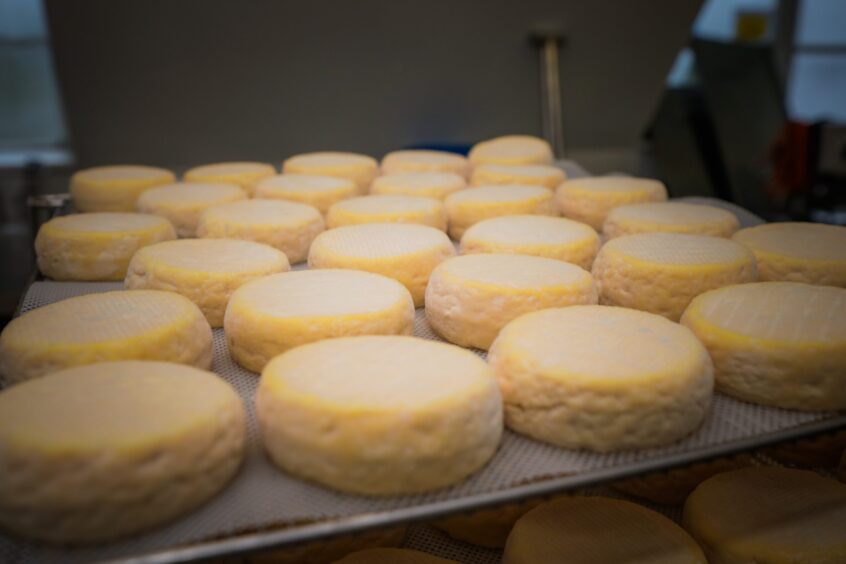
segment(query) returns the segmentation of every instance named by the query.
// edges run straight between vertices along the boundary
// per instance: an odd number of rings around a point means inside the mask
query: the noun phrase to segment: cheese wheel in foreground
[[[288,473],[346,492],[377,495],[412,493],[442,488],[460,481],[484,466],[497,449],[502,431],[502,404],[496,383],[487,364],[474,353],[447,344],[410,337],[390,336],[362,336],[327,340],[295,348],[273,359],[263,370],[255,402],[264,446],[273,462]]]
[[[249,196],[254,193],[256,185],[262,180],[276,174],[275,168],[270,164],[255,162],[224,162],[199,166],[188,170],[184,175],[184,180],[188,182],[217,184],[218,183],[239,185]]]
[[[499,381],[504,400],[507,425],[516,431],[545,442],[566,448],[583,448],[600,452],[663,445],[679,440],[697,429],[707,413],[713,390],[713,368],[705,348],[687,328],[655,315],[628,309],[604,306],[573,306],[565,308],[549,309],[523,315],[505,326],[491,348],[488,359]]]
[[[694,299],[682,317],[682,323],[691,329],[708,349],[714,363],[717,390],[727,394],[754,403],[791,409],[814,410],[845,409],[846,403],[846,289],[788,282],[764,282],[733,286],[708,292]]]
[[[159,215],[169,220],[175,226],[178,237],[195,237],[200,216],[205,209],[214,205],[246,199],[248,195],[236,185],[227,184],[175,183],[153,188],[146,191],[139,196],[136,205],[137,211]]]
[[[554,216],[558,215],[552,192],[545,188],[538,186],[513,185],[491,186],[473,188],[459,191],[447,197],[445,203],[449,221],[449,234],[453,239],[460,240],[466,229],[478,222],[500,216],[529,214]]]
[[[326,219],[329,228],[368,223],[412,223],[425,225],[446,231],[447,225],[447,217],[443,203],[433,198],[401,195],[371,195],[347,199],[339,202],[330,207]]]
[[[641,310],[662,315],[673,321],[678,321],[691,300],[701,293],[724,286],[756,281],[755,259],[751,252],[731,240],[707,236],[670,233],[643,233],[609,240],[601,249],[591,269],[599,289],[600,303]]]
[[[378,174],[378,163],[370,156],[355,153],[341,152],[312,152],[293,156],[283,161],[282,173],[290,173],[307,174],[345,178],[356,182],[359,194],[365,194],[373,180]]]
[[[482,164],[474,168],[470,183],[475,186],[508,184],[537,185],[554,190],[566,179],[566,174],[562,169],[555,166],[545,165],[514,165]]]
[[[398,281],[375,274],[352,270],[322,269],[277,274],[248,282],[232,294],[224,319],[224,327],[230,354],[239,365],[253,372],[260,372],[269,360],[291,348],[324,339],[348,336],[382,334],[387,335],[412,334],[414,319],[414,306],[410,294]]]
[[[480,142],[473,146],[468,156],[471,165],[475,167],[484,164],[515,165],[548,164],[554,160],[549,143],[542,139],[526,135],[507,135]]]
[[[71,179],[70,190],[76,210],[83,212],[129,212],[134,211],[137,198],[144,191],[152,187],[175,182],[175,176],[170,170],[146,166],[120,165],[96,167],[82,170],[75,173]]]
[[[315,239],[309,255],[309,265],[313,268],[335,268],[361,270],[383,275],[395,279],[408,289],[416,307],[422,307],[427,284],[432,270],[444,260],[455,255],[455,247],[443,231],[421,225],[372,223],[335,228],[325,232]]]
[[[740,230],[732,237],[735,241],[747,247],[755,254],[758,264],[759,276],[762,281],[788,281],[833,286],[846,287],[846,227],[840,226],[795,222],[767,224]]]
[[[56,217],[41,225],[35,240],[35,247],[39,269],[45,276],[57,280],[90,281],[121,280],[125,277],[128,264],[133,254],[141,247],[163,241],[174,239],[176,235],[173,226],[165,219],[154,215],[130,213],[104,213],[87,213]]]
[[[816,564],[846,562],[846,485],[812,472],[775,467],[751,467],[717,475],[704,482],[690,495],[685,504],[683,518],[684,527],[697,539],[712,563],[740,563],[753,562],[761,564],[801,563]]]
[[[487,349],[500,331],[507,323],[525,313],[548,308],[597,303],[597,293],[590,273],[577,266],[552,259],[523,255],[499,254],[477,254],[457,257],[445,261],[432,272],[426,292],[426,317],[433,330],[445,339],[461,346]]]
[[[222,327],[226,306],[233,291],[243,284],[253,279],[275,273],[288,271],[290,267],[284,253],[266,245],[247,241],[228,239],[196,239],[172,241],[146,247],[137,253],[130,263],[125,283],[128,289],[143,289],[166,290],[179,293],[197,304],[212,327]]]
[[[323,231],[325,226],[322,215],[316,208],[303,204],[275,200],[251,199],[212,206],[204,211],[200,218],[197,229],[197,236],[203,238],[227,238],[248,240],[268,245],[284,252],[291,265],[302,262],[307,258],[310,245],[316,236]]]
[[[382,159],[381,170],[383,174],[390,174],[410,172],[441,172],[454,173],[466,178],[469,172],[469,164],[465,156],[445,151],[427,150],[401,150],[386,154]]]
[[[240,467],[245,443],[245,411],[233,387],[214,374],[183,365],[159,362],[126,361],[102,363],[67,369],[12,387],[0,394],[0,522],[3,527],[21,535],[46,542],[77,544],[101,542],[135,533],[166,522],[198,507],[224,487]]]
[[[181,363],[209,369],[212,362],[212,336],[211,329],[197,306],[183,296],[170,292],[140,290],[97,293],[71,298],[40,307],[12,320],[0,334],[0,374],[11,384],[46,374],[63,368],[115,360],[157,360]]]
[[[258,198],[287,200],[313,206],[325,215],[331,205],[341,200],[358,195],[357,185],[351,180],[337,177],[288,173],[263,179],[257,186],[254,196]]]
[[[603,232],[609,239],[630,234],[652,232],[670,232],[729,237],[739,228],[738,218],[731,212],[714,206],[676,202],[651,202],[619,206],[610,211],[603,225]]]
[[[682,528],[661,514],[631,502],[603,497],[568,497],[546,503],[530,511],[517,522],[508,538],[503,557],[503,564],[546,564],[553,563],[584,564],[629,563],[706,564],[707,560],[700,547]]]
[[[461,254],[492,253],[507,253],[533,255],[569,262],[589,270],[600,247],[600,239],[595,230],[588,225],[563,218],[532,215],[515,215],[488,219],[475,224],[465,231],[461,239]]]
[[[401,195],[427,197],[443,200],[450,194],[467,187],[466,181],[462,176],[453,173],[423,172],[411,172],[389,174],[376,178],[371,187],[370,194],[383,195]]]
[[[600,231],[610,211],[615,208],[623,205],[648,202],[659,202],[667,200],[667,192],[664,184],[656,180],[618,176],[605,176],[567,180],[556,189],[556,198],[562,215],[588,224]]]

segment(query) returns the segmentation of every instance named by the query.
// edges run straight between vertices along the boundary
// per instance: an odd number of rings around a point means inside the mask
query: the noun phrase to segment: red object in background
[[[808,192],[810,187],[813,148],[818,129],[817,125],[811,125],[804,123],[788,121],[783,127],[781,132],[770,151],[770,156],[773,166],[773,173],[772,182],[768,190],[769,195],[774,199],[783,201],[790,196]]]

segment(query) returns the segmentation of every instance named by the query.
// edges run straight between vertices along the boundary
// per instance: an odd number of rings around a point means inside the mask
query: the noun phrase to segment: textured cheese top
[[[235,184],[194,183],[185,182],[160,186],[149,189],[142,193],[138,200],[138,207],[142,209],[162,207],[177,208],[190,208],[246,198],[244,191]]]
[[[590,196],[592,194],[602,198],[603,193],[614,192],[653,192],[663,194],[666,198],[666,189],[660,181],[650,179],[619,176],[603,176],[599,177],[588,177],[569,180],[560,187],[567,192],[574,192],[580,195]]]
[[[322,249],[346,256],[373,259],[401,256],[430,250],[434,247],[445,245],[451,247],[452,243],[444,232],[424,225],[391,223],[371,223],[357,225],[345,226],[329,230],[320,235],[314,244]]]
[[[566,179],[566,173],[558,167],[547,165],[513,165],[491,164],[482,164],[475,168],[472,177],[473,184],[501,183],[532,184],[550,184],[555,186]]]
[[[206,177],[236,177],[247,175],[267,176],[275,174],[275,170],[273,166],[269,164],[256,162],[227,162],[204,165],[192,168],[185,173],[185,177],[186,181],[200,180]]]
[[[150,214],[111,212],[103,212],[99,213],[84,213],[57,217],[45,223],[44,227],[54,233],[63,232],[67,235],[76,233],[81,234],[104,233],[125,233],[130,236],[135,232],[146,232],[152,229],[157,229],[168,226],[169,222],[162,217]]]
[[[846,227],[820,224],[796,222],[787,222],[783,223],[772,223],[740,230],[733,236],[734,240],[754,250],[809,260],[832,261],[846,261]]]
[[[750,252],[741,245],[730,240],[710,236],[669,233],[643,233],[613,239],[604,245],[603,252],[617,252],[636,260],[664,265],[691,266],[695,265],[726,264],[748,261],[752,259]]]
[[[443,151],[425,150],[403,150],[389,153],[383,157],[381,167],[384,174],[391,174],[397,172],[453,172],[465,176],[468,164],[467,158],[457,154]]]
[[[376,160],[366,155],[346,152],[315,152],[292,156],[283,162],[283,172],[304,172],[310,169],[335,169],[340,172],[344,170],[371,169],[375,170],[378,166]]]
[[[471,254],[452,258],[439,265],[438,270],[441,276],[457,277],[472,283],[478,283],[518,289],[534,289],[551,286],[590,285],[592,276],[585,270],[575,265],[552,259],[527,255],[509,254]]]
[[[607,221],[636,222],[653,223],[665,225],[687,225],[732,223],[737,224],[737,219],[731,212],[714,206],[676,202],[648,202],[617,207],[610,212]]]
[[[346,188],[355,193],[355,183],[348,179],[339,177],[290,173],[286,173],[262,180],[256,189],[256,197],[273,197],[274,194],[297,193],[328,192],[334,192]]]
[[[160,179],[165,182],[169,180],[173,181],[174,177],[173,173],[165,169],[154,167],[135,165],[117,165],[109,166],[95,167],[78,171],[74,175],[74,179],[88,183],[100,183],[105,184],[115,181],[153,181]]]
[[[389,174],[376,178],[371,187],[371,194],[392,194],[430,197],[442,199],[451,193],[466,187],[466,182],[463,177],[457,174],[448,172],[407,172]]]
[[[347,199],[334,204],[333,208],[356,214],[379,214],[427,212],[435,211],[442,206],[440,202],[432,198],[412,196],[394,195],[372,195]]]
[[[251,273],[257,271],[287,269],[288,263],[284,253],[270,246],[250,241],[230,239],[185,239],[164,242],[145,247],[138,251],[137,256],[172,268],[211,273]]]
[[[395,548],[373,548],[359,551],[352,553],[337,561],[333,564],[458,564],[458,561],[441,558],[427,553],[414,550]]]
[[[597,237],[596,231],[588,225],[570,219],[535,215],[515,215],[492,218],[478,223],[470,227],[462,237],[462,241],[476,238],[499,244],[526,245],[549,245],[574,243]]]
[[[551,149],[548,143],[544,140],[536,137],[524,135],[508,135],[477,143],[471,150],[468,156],[470,162],[475,166],[486,163],[514,165],[533,164],[547,164],[552,162],[553,158]]]
[[[538,186],[522,185],[502,185],[498,186],[486,186],[461,190],[449,196],[449,204],[454,205],[494,202],[516,202],[540,198],[551,198],[551,191],[546,188]]]
[[[252,199],[216,205],[207,209],[204,213],[201,221],[223,221],[249,225],[271,226],[283,224],[288,225],[296,225],[323,219],[318,210],[312,206],[299,203],[268,199]]]

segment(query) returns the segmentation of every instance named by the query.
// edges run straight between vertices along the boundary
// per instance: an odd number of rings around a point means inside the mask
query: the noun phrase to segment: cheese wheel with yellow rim
[[[225,162],[203,165],[189,169],[184,175],[184,182],[223,184],[234,184],[240,187],[249,195],[253,194],[258,183],[264,179],[276,174],[275,168],[270,164],[255,162]]]
[[[247,194],[239,187],[233,184],[174,183],[150,189],[141,194],[135,204],[138,211],[162,216],[169,220],[174,226],[179,237],[195,237],[198,223],[203,211],[214,205],[247,199]]]
[[[283,161],[282,173],[292,173],[339,177],[349,179],[356,183],[359,194],[366,194],[373,180],[378,174],[378,164],[376,160],[369,156],[361,154],[345,152],[313,152],[293,156]]]
[[[287,200],[313,206],[325,215],[331,205],[341,200],[358,195],[357,185],[352,180],[336,177],[288,173],[263,179],[256,187],[254,198]]]
[[[545,188],[538,186],[514,185],[502,185],[471,188],[454,193],[446,198],[445,203],[449,221],[449,235],[456,240],[460,240],[466,230],[473,225],[484,220],[507,215],[543,215],[554,216],[558,215],[552,192]]]
[[[443,200],[450,194],[467,187],[465,179],[458,174],[446,172],[408,172],[402,173],[386,174],[375,179],[371,187],[371,194],[384,195],[402,195],[428,197]]]
[[[135,210],[135,203],[140,194],[151,187],[173,183],[177,179],[171,171],[161,168],[132,165],[94,167],[78,171],[71,177],[70,192],[73,199],[75,209],[81,212],[130,212]]]
[[[604,222],[602,230],[607,238],[611,238],[638,233],[659,232],[687,233],[720,237],[730,237],[739,227],[738,219],[734,214],[726,210],[713,206],[680,202],[652,202],[620,206],[611,210]]]
[[[445,208],[442,202],[433,198],[401,195],[369,195],[343,200],[332,205],[327,213],[326,220],[329,228],[368,223],[411,223],[425,225],[446,231],[447,223],[447,217]]]
[[[382,158],[381,169],[382,174],[388,174],[412,172],[445,172],[454,173],[466,178],[469,173],[469,164],[465,156],[445,151],[427,150],[399,150],[387,154]]]
[[[656,180],[618,176],[603,176],[573,179],[564,182],[556,189],[556,199],[562,215],[590,225],[600,231],[610,211],[619,206],[638,203],[667,201],[667,192],[664,184]]]
[[[551,148],[548,142],[537,137],[525,135],[506,135],[480,142],[473,146],[468,156],[468,160],[473,167],[485,164],[517,165],[550,164],[553,160]]]
[[[537,185],[554,190],[567,178],[564,171],[558,167],[547,165],[515,165],[483,164],[474,168],[471,178],[471,185],[475,186],[508,184]]]

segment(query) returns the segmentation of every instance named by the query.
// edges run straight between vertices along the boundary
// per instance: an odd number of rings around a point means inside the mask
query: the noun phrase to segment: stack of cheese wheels
[[[275,200],[252,199],[213,206],[205,210],[201,216],[197,228],[197,236],[203,238],[227,238],[248,240],[269,245],[285,253],[290,263],[295,264],[306,260],[311,243],[325,228],[323,217],[317,209],[305,204]]]
[[[328,227],[332,228],[365,223],[413,223],[427,225],[445,231],[447,227],[447,217],[445,208],[442,202],[436,199],[424,197],[397,195],[372,195],[347,199],[336,203],[330,207],[326,217]]]
[[[809,471],[772,467],[751,467],[717,475],[704,482],[690,495],[684,506],[683,525],[699,541],[711,562],[751,562],[772,564],[786,562],[819,563],[846,563],[846,485]]]
[[[536,137],[524,135],[509,135],[495,138],[478,143],[473,146],[468,156],[468,160],[473,167],[485,164],[517,165],[550,164],[553,160],[552,152],[549,144],[542,139]]]
[[[249,195],[254,194],[257,184],[264,179],[276,174],[275,168],[270,164],[255,162],[227,162],[199,166],[188,170],[184,175],[184,181],[194,183],[221,184],[233,184],[239,186]]]
[[[597,303],[597,293],[590,273],[580,267],[557,260],[525,255],[501,254],[476,254],[457,257],[445,261],[432,272],[425,294],[426,317],[433,330],[448,341],[463,346],[487,349],[500,331],[507,323],[525,313],[547,308]]]
[[[174,183],[147,190],[140,195],[136,203],[137,211],[159,215],[168,219],[174,226],[179,237],[196,237],[196,229],[202,212],[214,205],[246,199],[247,195],[242,189],[233,184]]]
[[[704,564],[708,562],[700,547],[682,528],[663,515],[631,502],[601,497],[571,497],[548,502],[530,511],[517,522],[508,538],[503,557],[502,564],[546,564],[550,563],[587,564],[600,564],[624,562],[647,562],[657,564]]]
[[[124,166],[107,166],[90,168],[76,172],[71,179],[70,190],[75,208],[81,212],[129,212],[134,211],[137,198],[143,192],[152,187],[175,182],[175,176],[170,170],[144,166],[122,165]]]
[[[58,280],[92,281],[103,280],[123,280],[132,256],[140,247],[176,238],[176,233],[171,223],[162,217],[146,214],[97,212],[58,217],[48,221],[41,226],[35,240],[35,247],[39,269],[45,276]]]
[[[637,203],[666,201],[667,197],[666,187],[660,182],[655,180],[617,176],[582,178],[566,181],[557,188],[556,195],[561,214],[566,217],[589,224],[600,231],[610,211],[619,206]]]
[[[680,439],[697,429],[707,413],[713,390],[713,368],[706,349],[687,328],[655,315],[628,309],[604,306],[573,306],[529,313],[514,320],[502,330],[490,350],[489,361],[500,383],[509,427],[539,440],[567,448],[584,448],[600,452],[668,444]]]
[[[291,173],[265,178],[257,186],[254,194],[256,198],[287,200],[313,206],[323,214],[327,213],[331,205],[341,200],[352,197],[358,194],[358,188],[354,181],[345,178]]]
[[[245,443],[245,413],[240,398],[228,383],[211,373],[188,366],[159,362],[121,361],[70,368],[10,388],[0,394],[0,520],[3,527],[36,540],[66,544],[96,543],[126,536],[166,522],[198,507],[224,487],[240,467]]]
[[[401,150],[386,154],[382,159],[381,170],[383,174],[389,174],[411,172],[445,172],[454,173],[466,178],[469,173],[469,163],[464,156],[446,151],[424,150]]]
[[[269,246],[249,241],[228,239],[192,239],[166,242],[146,247],[137,252],[130,263],[125,282],[128,289],[148,289],[173,291],[185,296],[198,306],[212,327],[221,327],[227,304],[232,293],[239,287],[250,280],[271,274],[288,271],[290,267],[284,253]]]
[[[437,229],[421,225],[372,223],[337,228],[325,232],[315,239],[309,255],[309,265],[313,268],[334,268],[363,270],[393,278],[403,284],[409,291],[416,307],[422,307],[427,284],[432,270],[446,259],[455,255],[454,246],[445,233]]]
[[[514,215],[489,219],[475,224],[465,231],[461,239],[461,254],[490,253],[507,253],[533,255],[569,262],[589,270],[600,247],[600,238],[594,229],[585,224],[562,218],[533,215]]]
[[[371,187],[371,193],[379,195],[400,195],[428,197],[443,200],[452,193],[467,187],[464,177],[454,173],[444,172],[408,172],[389,174],[376,178]]]
[[[670,232],[729,237],[738,229],[739,223],[736,216],[728,211],[714,206],[676,202],[653,202],[627,205],[613,208],[605,219],[602,230],[606,237],[611,238],[639,233],[656,232]]]
[[[347,336],[381,334],[390,335],[412,333],[414,320],[414,304],[409,292],[397,281],[380,275],[352,270],[325,269],[284,273],[253,280],[235,291],[229,301],[224,320],[224,329],[232,358],[241,366],[253,372],[260,372],[269,360],[288,349],[319,340]]]
[[[474,168],[471,179],[471,184],[475,186],[508,184],[535,185],[543,186],[552,190],[556,189],[566,178],[564,171],[558,167],[547,165],[513,165],[483,164]]]
[[[645,233],[611,239],[602,247],[591,269],[599,289],[600,303],[642,310],[661,315],[677,322],[692,299],[703,292],[724,286],[756,281],[755,256],[743,246],[728,239],[707,236],[672,233]]]
[[[389,548],[373,548],[352,553],[341,559],[337,560],[335,564],[459,564],[459,562],[454,560],[442,558],[426,553],[411,549]]]
[[[298,347],[273,359],[263,371],[255,402],[264,445],[274,463],[287,472],[342,491],[376,495],[412,493],[442,488],[460,481],[484,466],[498,448],[502,430],[502,400],[488,365],[473,353],[448,344],[402,336],[364,336],[326,340]]]
[[[361,154],[342,152],[316,152],[292,156],[283,162],[282,172],[337,177],[349,179],[356,183],[359,194],[366,194],[373,180],[378,174],[378,163],[371,157]]]
[[[459,191],[447,197],[445,203],[449,221],[449,235],[459,241],[467,228],[481,221],[499,216],[529,214],[554,216],[558,215],[552,191],[539,186],[515,185],[504,185],[473,188]]]
[[[717,390],[753,403],[793,409],[812,410],[845,409],[846,403],[846,289],[789,282],[764,282],[732,286],[705,293],[693,300],[682,317],[682,323],[691,329],[706,346],[714,362]]]
[[[733,236],[734,240],[750,249],[757,259],[759,273],[761,281],[787,281],[846,287],[846,227],[840,226],[795,222],[767,224],[740,230]]]
[[[212,336],[211,329],[197,306],[185,297],[171,292],[151,291],[116,291],[79,296],[43,306],[12,320],[0,334],[0,373],[10,384],[37,377],[62,368],[114,360],[159,360],[187,364],[206,369],[212,365]]]
[[[430,524],[446,533],[454,539],[476,545],[494,549],[501,549],[505,546],[508,536],[517,520],[530,510],[542,503],[541,499],[535,498],[491,509],[483,509],[467,513],[454,514]]]

